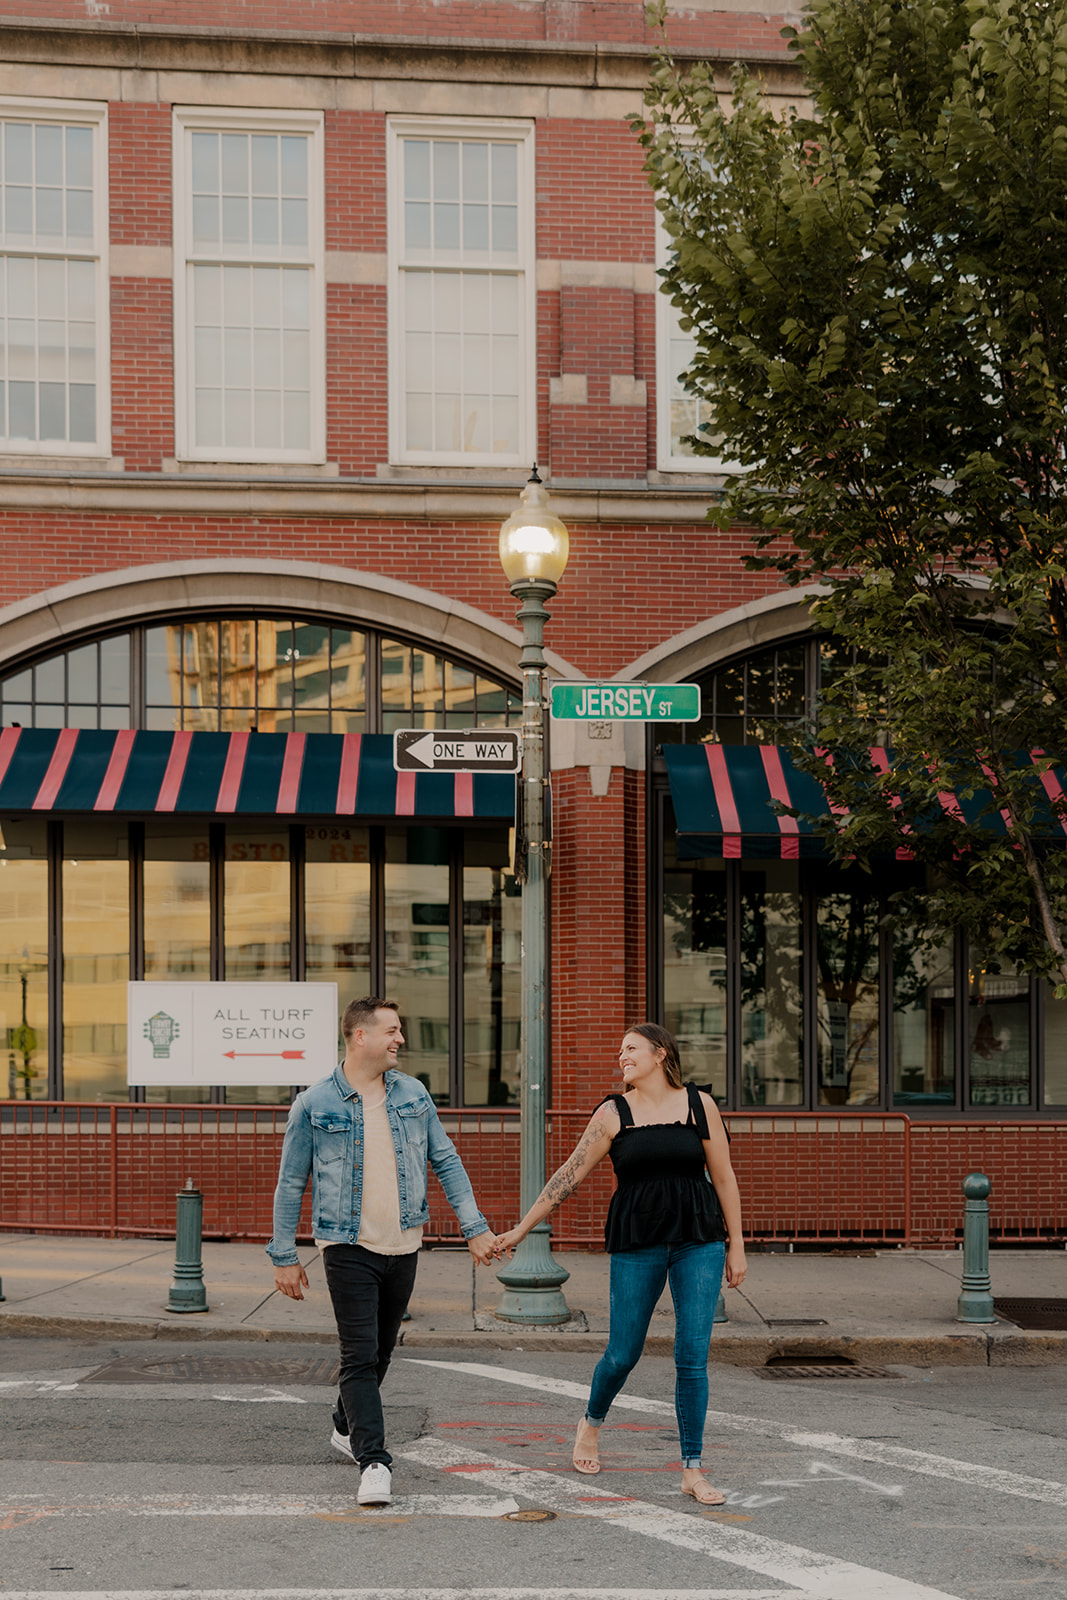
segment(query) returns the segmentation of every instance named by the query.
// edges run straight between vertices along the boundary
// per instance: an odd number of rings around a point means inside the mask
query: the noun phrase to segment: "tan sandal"
[[[709,1506],[720,1506],[725,1504],[725,1495],[720,1491],[712,1487],[705,1478],[700,1477],[688,1485],[682,1484],[682,1490],[683,1494],[690,1496],[700,1505]]]
[[[596,1475],[600,1473],[601,1467],[598,1455],[586,1449],[579,1451],[578,1438],[585,1418],[579,1420],[577,1427],[572,1462],[574,1469],[582,1475]]]

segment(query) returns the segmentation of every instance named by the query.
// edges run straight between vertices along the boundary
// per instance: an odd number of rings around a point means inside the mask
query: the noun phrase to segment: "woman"
[[[678,1050],[672,1035],[654,1023],[638,1023],[626,1031],[619,1056],[625,1091],[605,1099],[594,1112],[573,1154],[549,1181],[518,1226],[498,1238],[498,1249],[508,1252],[573,1191],[609,1153],[619,1182],[608,1211],[605,1232],[610,1261],[610,1316],[608,1346],[594,1373],[588,1406],[578,1426],[573,1455],[575,1470],[591,1475],[599,1472],[598,1437],[611,1405],[640,1357],[655,1304],[669,1281],[675,1309],[676,1406],[682,1458],[681,1490],[703,1505],[722,1505],[725,1497],[702,1476],[701,1459],[708,1396],[707,1357],[724,1262],[727,1284],[739,1288],[746,1274],[739,1193],[729,1156],[728,1138],[716,1105],[709,1095],[683,1085]]]

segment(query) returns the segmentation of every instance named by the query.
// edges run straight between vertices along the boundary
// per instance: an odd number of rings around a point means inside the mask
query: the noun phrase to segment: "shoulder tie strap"
[[[700,1097],[698,1089],[691,1083],[687,1083],[686,1088],[689,1101],[690,1113],[688,1121],[695,1126],[702,1141],[710,1137],[706,1112]]]

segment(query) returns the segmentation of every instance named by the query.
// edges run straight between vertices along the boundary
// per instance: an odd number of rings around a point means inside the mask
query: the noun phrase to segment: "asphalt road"
[[[688,1600],[967,1600],[1064,1599],[1067,1584],[1067,1368],[892,1370],[894,1377],[771,1381],[739,1369],[714,1366],[706,1458],[709,1477],[729,1494],[726,1508],[708,1513],[680,1494],[671,1362],[646,1356],[602,1436],[603,1473],[593,1480],[568,1470],[574,1426],[595,1357],[587,1354],[418,1350],[398,1353],[385,1390],[396,1499],[384,1512],[355,1506],[356,1470],[329,1447],[329,1351],[321,1345],[85,1342],[0,1338],[0,1598],[26,1593],[315,1596],[330,1591],[378,1597],[459,1593],[534,1600],[676,1594]]]

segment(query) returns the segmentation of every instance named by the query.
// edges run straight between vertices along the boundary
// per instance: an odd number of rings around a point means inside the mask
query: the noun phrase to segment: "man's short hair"
[[[346,1007],[342,1017],[341,1028],[344,1039],[348,1041],[355,1030],[366,1027],[373,1022],[376,1011],[380,1009],[391,1009],[399,1015],[399,1007],[396,1002],[378,997],[370,996],[351,1001]]]

